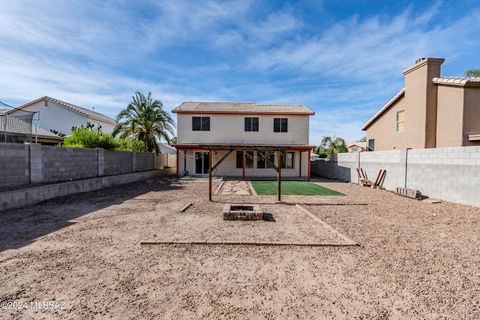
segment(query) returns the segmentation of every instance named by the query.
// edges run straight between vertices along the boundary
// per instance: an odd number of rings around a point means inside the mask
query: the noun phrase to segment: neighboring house
[[[366,151],[367,147],[367,143],[366,142],[358,141],[356,142],[354,142],[347,145],[348,152],[352,153],[357,152],[362,152]]]
[[[367,134],[368,150],[381,150],[415,148],[455,147],[480,145],[480,78],[461,78],[441,77],[440,71],[444,58],[423,58],[416,61],[414,65],[406,69],[403,73],[405,77],[405,87],[401,90],[370,119],[362,128]]]
[[[169,143],[157,143],[158,148],[159,152],[159,153],[168,154],[176,154],[176,149],[168,144]]]
[[[71,127],[78,127],[85,125],[89,122],[97,126],[101,126],[101,130],[104,132],[112,132],[116,122],[112,119],[100,113],[69,103],[60,100],[45,96],[19,106],[14,109],[7,111],[7,114],[15,116],[23,111],[36,112],[39,114],[34,117],[37,119],[36,124],[40,127],[50,130],[55,130],[61,133],[68,135],[71,133]]]
[[[285,177],[298,177],[309,178],[309,168],[310,152],[313,147],[308,145],[309,141],[309,117],[315,113],[306,107],[298,105],[263,105],[252,103],[214,102],[184,102],[172,111],[177,114],[177,142],[175,146],[177,150],[177,170],[179,175],[204,175],[208,173],[209,161],[214,165],[221,162],[213,173],[220,176],[265,177],[273,177],[277,175],[275,167],[278,163],[278,159],[282,156],[281,174]]]
[[[31,142],[52,145],[63,143],[63,138],[45,129],[34,126],[30,123],[14,117],[5,115],[0,112],[0,142],[20,143]]]

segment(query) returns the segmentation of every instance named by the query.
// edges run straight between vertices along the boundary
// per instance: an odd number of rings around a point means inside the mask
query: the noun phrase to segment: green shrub
[[[115,139],[111,134],[101,132],[101,127],[95,128],[91,123],[87,123],[86,127],[83,126],[79,127],[73,127],[71,135],[64,138],[64,146],[68,147],[83,148],[101,148],[109,150],[136,151],[145,151],[146,147],[144,142],[137,140],[130,140],[118,138]]]

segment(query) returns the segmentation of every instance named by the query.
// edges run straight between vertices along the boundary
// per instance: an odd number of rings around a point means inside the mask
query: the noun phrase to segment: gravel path
[[[125,319],[189,319],[206,318],[210,319],[369,318],[453,318],[480,319],[480,209],[448,203],[432,204],[399,197],[390,193],[337,182],[320,182],[324,186],[345,193],[346,197],[283,197],[289,203],[301,202],[312,213],[346,236],[361,244],[361,247],[317,247],[313,248],[224,246],[140,246],[139,242],[150,236],[189,236],[188,220],[193,219],[199,235],[214,237],[234,236],[273,239],[275,235],[295,239],[306,237],[316,238],[325,234],[307,217],[297,220],[295,206],[274,204],[275,197],[241,196],[217,196],[214,204],[206,203],[208,188],[206,183],[168,183],[156,181],[148,181],[96,192],[61,198],[28,208],[0,213],[0,300],[5,303],[54,301],[61,302],[65,309],[32,308],[0,310],[0,319],[95,319],[102,318]],[[278,213],[279,222],[271,228],[265,228],[270,222],[262,222],[261,228],[249,221],[238,228],[217,228],[213,214],[225,202],[256,202]],[[178,213],[179,208],[191,201],[194,205],[184,213]]]

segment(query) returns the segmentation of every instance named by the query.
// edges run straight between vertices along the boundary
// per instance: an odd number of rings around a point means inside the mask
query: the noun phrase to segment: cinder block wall
[[[5,187],[22,185],[30,183],[30,178],[29,149],[28,145],[20,144],[0,143],[0,187]]]
[[[312,174],[332,179],[357,183],[356,167],[364,168],[370,180],[375,180],[380,169],[385,169],[387,172],[384,183],[384,187],[389,190],[393,190],[397,187],[405,187],[419,190],[425,195],[431,197],[459,203],[480,206],[480,147],[460,147],[454,148],[419,149],[383,151],[347,154],[338,154],[329,161],[318,161],[312,162]],[[357,161],[352,161],[352,156],[357,157]]]
[[[49,183],[82,179],[96,177],[97,175],[97,149],[91,149],[69,148],[64,147],[46,146],[41,145],[42,183]]]
[[[134,171],[142,171],[153,170],[155,166],[155,161],[154,156],[156,156],[152,153],[135,153],[135,166]]]
[[[132,172],[133,164],[133,159],[132,152],[118,151],[104,150],[104,175],[110,175],[123,174]]]
[[[31,184],[52,183],[70,181],[96,177],[107,176],[154,170],[156,154],[143,152],[134,152],[112,151],[100,149],[67,148],[63,147],[48,146],[37,144],[26,144],[0,143],[0,188],[5,188]]]

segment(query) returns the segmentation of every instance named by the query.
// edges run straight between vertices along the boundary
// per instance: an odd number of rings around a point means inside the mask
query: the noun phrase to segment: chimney
[[[421,58],[416,60],[414,65],[406,69],[403,73],[405,77],[405,99],[406,105],[411,106],[415,111],[415,115],[406,115],[414,124],[417,128],[425,128],[425,134],[418,137],[420,144],[425,148],[436,148],[437,97],[437,87],[433,84],[432,79],[436,77],[440,77],[441,66],[445,59],[441,58]]]

